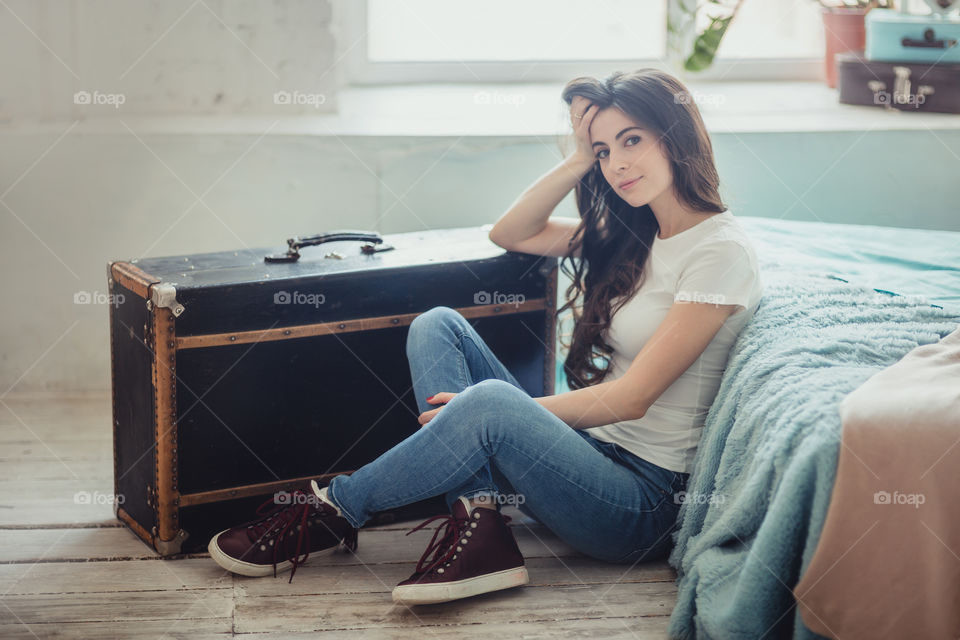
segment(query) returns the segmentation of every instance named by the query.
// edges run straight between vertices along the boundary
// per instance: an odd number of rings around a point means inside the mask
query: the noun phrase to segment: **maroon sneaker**
[[[437,515],[425,521],[407,533],[407,535],[438,519],[443,520],[417,564],[414,574],[396,586],[392,593],[394,602],[408,604],[423,604],[445,602],[479,594],[526,584],[529,580],[523,557],[507,524],[509,518],[492,509],[477,507],[471,512],[467,498],[460,497],[453,506],[451,516]],[[442,528],[443,536],[437,540]]]
[[[259,519],[222,531],[213,537],[208,546],[211,557],[218,565],[231,572],[247,576],[260,577],[291,569],[291,581],[297,567],[305,562],[310,555],[329,555],[341,547],[354,552],[357,547],[357,529],[338,513],[337,508],[324,502],[314,494],[297,491],[291,493],[289,506],[277,506],[275,495],[257,509]]]

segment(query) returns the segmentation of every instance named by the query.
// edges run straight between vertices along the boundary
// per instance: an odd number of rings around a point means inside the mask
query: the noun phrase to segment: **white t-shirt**
[[[651,463],[673,471],[689,473],[707,414],[717,393],[731,347],[740,331],[753,315],[763,295],[756,256],[749,239],[734,216],[728,211],[710,217],[665,240],[656,235],[644,269],[644,280],[639,290],[612,318],[604,340],[614,349],[611,371],[604,381],[621,377],[659,325],[675,301],[702,302],[739,305],[740,309],[727,318],[723,326],[696,361],[652,404],[642,418],[586,429],[587,434],[604,441],[613,442]]]

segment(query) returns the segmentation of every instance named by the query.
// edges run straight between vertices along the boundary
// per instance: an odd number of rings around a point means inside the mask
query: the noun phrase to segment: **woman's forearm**
[[[540,397],[535,400],[574,429],[584,429],[642,417],[646,411],[646,407],[640,404],[641,399],[635,389],[625,387],[618,379],[591,386],[550,396]]]
[[[593,166],[594,158],[571,155],[541,177],[523,192],[497,221],[490,231],[489,236],[492,241],[502,246],[527,239],[538,234],[546,227],[548,219],[555,208]]]

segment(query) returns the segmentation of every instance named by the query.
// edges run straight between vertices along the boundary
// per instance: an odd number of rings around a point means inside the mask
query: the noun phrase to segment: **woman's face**
[[[672,172],[669,160],[663,153],[656,135],[615,107],[600,110],[592,120],[589,130],[595,156],[598,160],[602,173],[616,194],[632,206],[637,207],[650,203],[672,186]]]

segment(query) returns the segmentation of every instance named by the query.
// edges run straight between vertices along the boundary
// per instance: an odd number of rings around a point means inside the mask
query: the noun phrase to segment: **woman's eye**
[[[640,136],[630,136],[624,143],[629,145],[631,140],[637,141],[632,144],[638,144],[640,140]]]
[[[596,159],[601,159],[605,158],[609,151],[605,149],[601,149],[603,150],[598,151],[596,155]]]

